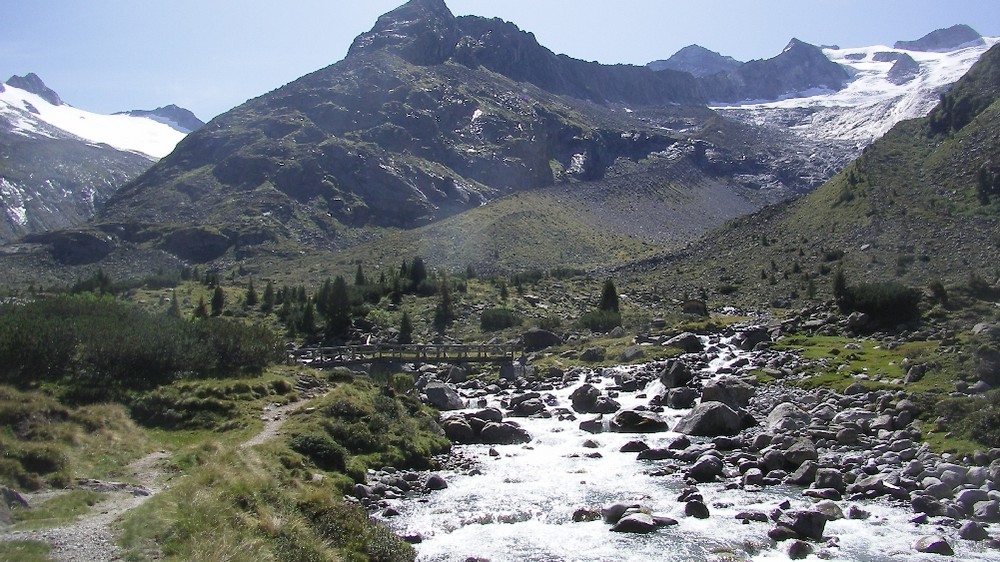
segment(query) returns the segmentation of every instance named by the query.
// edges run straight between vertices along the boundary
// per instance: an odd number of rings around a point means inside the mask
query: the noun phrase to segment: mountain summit
[[[893,48],[913,51],[936,52],[942,52],[956,50],[963,47],[982,46],[986,44],[982,36],[968,25],[960,24],[948,28],[935,30],[915,41],[897,41]]]
[[[721,72],[729,72],[734,71],[743,63],[729,56],[724,56],[719,53],[697,45],[690,45],[681,49],[669,58],[648,63],[647,67],[655,71],[670,69],[689,73],[698,78],[712,75]]]
[[[7,84],[13,87],[21,89],[39,96],[54,106],[59,106],[64,104],[59,95],[53,90],[45,85],[41,78],[34,73],[29,73],[24,76],[19,76],[15,75],[7,80]]]

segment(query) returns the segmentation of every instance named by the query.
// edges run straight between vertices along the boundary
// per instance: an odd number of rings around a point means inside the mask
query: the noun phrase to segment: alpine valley
[[[33,73],[0,85],[0,292],[0,560],[495,561],[709,560],[1000,561],[1000,41],[963,24],[869,47],[815,46],[794,38],[773,58],[743,62],[694,44],[645,66],[597,64],[554,53],[511,22],[453,14],[443,0],[409,0],[355,39],[345,58],[203,122],[178,106],[101,116],[68,106]]]

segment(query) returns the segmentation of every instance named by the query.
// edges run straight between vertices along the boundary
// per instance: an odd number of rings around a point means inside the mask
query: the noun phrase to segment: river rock
[[[531,328],[522,334],[522,341],[526,351],[538,351],[549,347],[561,345],[563,342],[561,337],[552,332],[538,328]]]
[[[687,353],[701,352],[704,348],[703,345],[697,335],[689,332],[684,332],[666,341],[663,345],[665,346],[677,348]]]
[[[809,413],[798,406],[790,402],[782,402],[769,413],[766,419],[766,425],[771,428],[776,429],[797,429],[803,427],[809,423],[811,417]]]
[[[980,523],[973,521],[966,521],[959,530],[959,537],[966,540],[979,541],[985,540],[991,538],[988,532]]]
[[[793,540],[789,545],[787,551],[789,558],[793,560],[804,559],[813,553],[814,547],[810,544],[800,540]]]
[[[461,417],[452,417],[442,421],[441,425],[445,432],[445,435],[453,442],[461,444],[468,444],[472,443],[476,440],[476,436],[475,432],[467,420]]]
[[[701,402],[680,420],[673,431],[690,435],[713,437],[723,435],[734,435],[743,429],[743,420],[741,415],[728,406],[720,402]]]
[[[818,466],[816,462],[812,460],[807,460],[799,465],[795,471],[787,477],[785,481],[790,484],[802,486],[808,486],[814,482],[818,471]]]
[[[617,523],[625,514],[628,510],[637,509],[641,506],[637,504],[633,504],[615,503],[602,508],[601,513],[603,518],[606,523],[613,524]]]
[[[815,488],[827,488],[834,489],[843,494],[846,490],[846,485],[844,481],[843,474],[841,470],[833,468],[819,468],[816,473],[815,484]]]
[[[702,394],[702,400],[706,402],[711,401],[716,401],[725,404],[733,409],[744,408],[748,406],[751,399],[755,393],[755,388],[744,381],[734,377],[722,377],[705,384]]]
[[[704,501],[693,499],[695,500],[688,500],[685,505],[685,515],[691,517],[702,519],[710,518],[710,512]]]
[[[540,413],[546,409],[545,404],[538,398],[530,398],[520,402],[513,408],[513,414],[521,417],[525,417]]]
[[[744,351],[752,351],[759,343],[768,343],[772,341],[770,336],[766,329],[762,328],[753,328],[738,335],[735,339],[736,344]]]
[[[664,387],[669,389],[688,385],[693,380],[694,376],[689,367],[683,362],[676,360],[671,360],[660,373],[659,378]]]
[[[625,350],[619,355],[618,360],[625,363],[629,363],[642,358],[645,354],[644,350],[638,346],[631,346]]]
[[[651,515],[641,512],[637,513],[633,513],[621,518],[610,530],[614,532],[637,533],[645,534],[655,530],[659,527]]]
[[[626,410],[619,413],[612,419],[611,426],[612,431],[623,432],[648,433],[665,431],[669,430],[669,425],[666,420],[654,413],[647,411]]]
[[[638,453],[649,449],[650,447],[645,442],[637,440],[633,440],[624,444],[619,450],[621,452],[633,452]]]
[[[717,457],[710,455],[702,455],[688,471],[689,476],[698,482],[711,482],[723,474],[724,466],[722,461]]]
[[[604,426],[603,413],[594,418],[589,420],[584,420],[579,423],[579,428],[582,430],[593,434],[602,433]]]
[[[531,439],[530,435],[522,428],[511,423],[500,423],[490,422],[485,425],[480,433],[480,440],[486,444],[499,444],[503,445],[529,442]]]
[[[427,383],[424,389],[427,399],[428,404],[440,410],[456,410],[465,408],[465,404],[461,397],[455,389],[446,383],[432,381]]]
[[[503,418],[503,414],[499,409],[490,407],[492,408],[486,408],[469,414],[470,417],[476,418],[485,422],[491,422],[500,423]]]
[[[940,536],[925,536],[918,539],[912,547],[917,551],[923,553],[930,553],[944,555],[954,555],[954,550],[945,538]]]
[[[591,384],[586,383],[574,390],[570,395],[570,399],[574,410],[579,413],[612,413],[620,410],[620,404],[611,398],[601,394],[600,390]]]
[[[666,406],[673,409],[687,409],[693,407],[698,397],[698,393],[696,389],[686,386],[668,389],[662,396],[661,403]]]
[[[425,482],[425,487],[429,490],[442,490],[448,487],[447,481],[441,476],[437,474],[431,474]]]
[[[828,499],[817,502],[814,506],[814,509],[825,515],[828,521],[833,521],[846,518],[842,510],[834,501]]]
[[[572,518],[574,522],[586,522],[599,520],[603,517],[600,512],[596,510],[588,508],[579,508],[574,511]]]
[[[789,466],[797,467],[807,461],[817,461],[818,455],[815,444],[809,438],[803,438],[796,441],[784,451],[784,455],[786,462]]]
[[[777,525],[786,527],[792,530],[799,538],[817,541],[822,540],[827,518],[823,513],[815,510],[798,510],[786,512],[779,517]]]

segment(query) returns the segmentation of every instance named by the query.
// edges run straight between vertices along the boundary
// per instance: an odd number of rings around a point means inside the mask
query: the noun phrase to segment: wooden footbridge
[[[288,364],[300,364],[323,368],[369,364],[408,363],[494,363],[499,364],[512,363],[515,359],[518,351],[513,345],[491,344],[462,345],[457,344],[364,344],[332,347],[301,347],[288,352]]]

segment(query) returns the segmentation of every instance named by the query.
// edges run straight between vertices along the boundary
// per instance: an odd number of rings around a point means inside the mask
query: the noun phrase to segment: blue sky
[[[166,3],[129,0],[0,0],[0,80],[34,71],[70,104],[103,114],[129,109],[148,109],[172,103],[187,107],[206,120],[239,104],[343,58],[354,37],[370,29],[379,15],[401,5],[404,0],[287,0],[172,0]],[[685,0],[445,0],[456,15],[472,14],[505,19],[534,34],[540,43],[558,53],[598,62],[641,64],[668,56],[693,42],[743,61],[776,56],[792,36],[811,43],[863,46],[915,39],[937,28],[965,22],[986,36],[1000,36],[1000,2],[989,0],[806,0]]]

